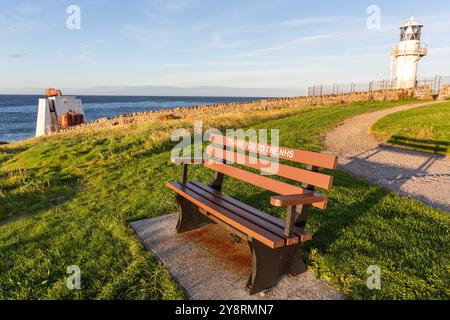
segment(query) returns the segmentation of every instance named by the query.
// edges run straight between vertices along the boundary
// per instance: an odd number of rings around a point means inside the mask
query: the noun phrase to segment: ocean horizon
[[[183,107],[190,107],[198,105],[211,105],[224,103],[241,102],[256,100],[267,99],[267,97],[200,97],[188,96],[184,97],[168,96],[129,96],[88,95],[84,96],[76,96],[82,100],[87,122],[94,121],[101,118],[114,118],[122,114]],[[30,138],[35,136],[38,105],[38,100],[45,97],[41,95],[0,95],[0,142],[14,142]]]

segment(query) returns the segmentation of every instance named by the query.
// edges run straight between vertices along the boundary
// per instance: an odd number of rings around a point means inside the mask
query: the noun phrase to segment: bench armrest
[[[286,195],[282,196],[275,196],[271,197],[271,205],[278,207],[284,207],[300,205],[310,205],[315,203],[326,202],[328,197],[315,193],[307,193],[305,194]]]
[[[206,161],[202,158],[179,157],[178,157],[175,157],[170,160],[174,164],[182,165],[182,183],[185,184],[188,182],[188,167],[189,165],[198,164],[204,164]]]
[[[173,164],[184,165],[203,164],[205,163],[205,160],[203,158],[199,158],[181,157],[174,157],[176,158],[172,158],[171,161]]]

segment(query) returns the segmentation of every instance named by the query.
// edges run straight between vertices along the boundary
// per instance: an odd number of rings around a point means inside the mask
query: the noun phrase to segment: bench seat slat
[[[281,231],[281,235],[284,237],[285,222],[271,215],[257,209],[224,194],[208,186],[197,181],[190,181],[189,184],[197,187],[215,196],[228,203],[236,208],[239,208],[270,223],[271,224],[277,226]],[[300,241],[304,242],[312,240],[312,235],[308,232],[301,228],[295,227],[294,232],[295,235],[300,238]]]
[[[201,208],[212,214],[225,223],[241,231],[264,244],[273,249],[283,247],[286,245],[286,240],[248,221],[237,215],[202,197],[185,186],[179,183],[171,182],[166,185],[174,191]]]
[[[187,187],[203,197],[215,203],[223,208],[228,210],[253,223],[280,237],[285,238],[284,233],[284,223],[278,224],[274,224],[265,219],[259,215],[252,213],[232,204],[225,199],[219,194],[214,194],[202,189],[191,183],[187,183]],[[294,244],[306,241],[304,232],[301,231],[301,229],[297,228],[297,233],[294,232],[294,237],[286,239],[288,244]],[[266,217],[271,215],[265,214]]]

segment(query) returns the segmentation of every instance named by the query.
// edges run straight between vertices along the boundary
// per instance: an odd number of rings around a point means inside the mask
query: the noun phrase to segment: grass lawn
[[[165,186],[165,182],[180,179],[180,168],[169,163],[171,144],[167,139],[172,129],[181,123],[168,121],[157,123],[147,123],[121,129],[76,134],[0,147],[0,299],[172,299],[183,298],[182,292],[171,280],[168,274],[142,246],[128,225],[129,221],[162,215],[176,211],[174,197]],[[307,264],[319,275],[329,280],[352,299],[449,299],[449,216],[447,212],[433,209],[416,201],[393,194],[380,187],[359,180],[341,171],[337,171],[328,211],[313,210],[308,226],[315,239],[306,245]],[[324,134],[345,119],[358,114],[404,103],[400,102],[357,104],[275,111],[271,113],[257,112],[247,115],[225,115],[205,120],[207,125],[222,128],[241,127],[272,128],[280,130],[281,145],[318,151],[323,149]],[[271,207],[268,201],[269,193],[235,180],[227,179],[224,191],[243,201],[278,216],[284,215],[284,210]],[[82,270],[82,291],[69,291],[66,287],[66,267],[77,264]],[[379,265],[382,271],[382,290],[370,292],[365,285],[368,265]],[[207,183],[213,173],[201,167],[194,167],[190,177]],[[182,125],[193,127],[187,119]]]
[[[393,144],[415,150],[432,153],[445,154],[450,154],[450,102],[443,103],[419,108],[392,114],[378,121],[372,128],[373,134],[383,141],[387,141]]]

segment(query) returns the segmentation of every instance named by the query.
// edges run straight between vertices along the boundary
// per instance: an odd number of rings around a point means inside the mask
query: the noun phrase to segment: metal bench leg
[[[176,199],[179,205],[179,216],[177,226],[177,232],[182,233],[198,229],[207,224],[211,221],[204,215],[200,212],[198,207],[192,203],[181,196],[176,194]]]
[[[281,276],[288,274],[293,276],[298,275],[307,271],[307,268],[303,260],[301,245],[299,244],[276,249],[272,249],[268,247],[256,240],[252,239],[249,243],[252,257],[252,268],[250,278],[247,284],[251,296],[255,294],[272,287],[277,283]]]

